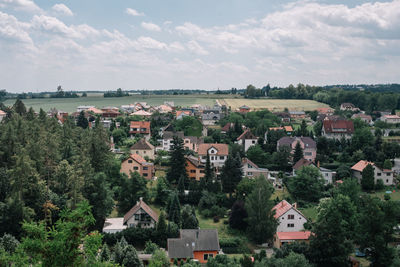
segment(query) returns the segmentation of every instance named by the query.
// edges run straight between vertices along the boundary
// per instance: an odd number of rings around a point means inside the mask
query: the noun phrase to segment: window
[[[225,156],[220,156],[220,160],[224,160],[225,158]]]
[[[382,173],[377,173],[377,176],[381,176]]]
[[[132,160],[128,160],[128,163],[132,163],[133,161]]]
[[[203,258],[206,262],[209,258],[213,258],[213,254],[204,254]]]
[[[207,156],[202,156],[202,159],[205,160],[207,159]]]
[[[294,224],[287,224],[288,229],[289,228],[293,228],[294,226]]]
[[[205,173],[205,171],[204,170],[200,170],[200,173]]]
[[[146,177],[149,175],[147,173],[143,173],[143,176]]]
[[[138,167],[136,166],[133,167],[134,170],[138,170]]]
[[[248,163],[248,168],[253,168],[253,166],[249,164]]]
[[[390,173],[386,173],[387,176],[390,176]]]
[[[148,170],[148,167],[143,167],[143,170]]]
[[[247,172],[247,176],[248,174],[250,176],[254,174],[251,172]]]
[[[327,178],[329,174],[327,173],[325,173],[325,175]]]
[[[255,141],[253,139],[252,144],[255,144]]]
[[[190,173],[196,173],[196,170],[190,170]]]
[[[310,152],[304,152],[304,155],[307,156],[311,156],[313,154]]]
[[[143,151],[144,154],[146,154],[146,151]]]
[[[211,156],[211,160],[214,160],[214,156]]]
[[[288,219],[290,220],[294,219],[294,215],[288,215]]]
[[[135,214],[135,220],[139,220],[140,216],[139,214]]]
[[[139,151],[136,151],[136,154],[139,154]]]

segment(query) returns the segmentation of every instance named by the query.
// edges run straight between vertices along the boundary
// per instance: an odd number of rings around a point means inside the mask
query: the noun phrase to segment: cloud
[[[73,13],[66,5],[62,4],[55,4],[52,8],[53,10],[62,15],[68,16],[72,16],[74,15]]]
[[[20,43],[29,44],[33,44],[33,42],[28,32],[29,28],[29,24],[18,21],[16,17],[12,15],[7,14],[0,11],[0,39],[5,40],[12,41]]]
[[[0,5],[6,7],[8,6],[13,8],[13,9],[22,11],[34,13],[35,12],[42,12],[42,9],[33,2],[35,1],[29,0],[0,0]]]
[[[206,50],[200,45],[196,42],[197,41],[192,40],[187,43],[187,45],[188,49],[196,54],[201,55],[207,55],[210,53]]]
[[[153,31],[160,32],[161,30],[161,28],[157,25],[153,23],[142,22],[141,25],[143,28],[149,31]]]
[[[125,11],[128,15],[135,16],[144,16],[145,14],[141,12],[139,12],[136,10],[131,8],[127,8]]]

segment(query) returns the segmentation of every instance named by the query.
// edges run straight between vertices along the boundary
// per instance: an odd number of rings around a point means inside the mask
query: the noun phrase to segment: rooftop
[[[157,222],[158,220],[158,216],[142,199],[141,197],[140,199],[136,204],[136,205],[131,208],[132,209],[128,211],[123,218],[123,223],[125,224],[138,210],[142,209],[153,219]]]
[[[217,151],[216,155],[228,155],[229,153],[229,148],[227,144],[220,144],[214,143],[216,144],[200,144],[198,150],[198,154],[201,155],[206,155],[208,150],[212,148],[212,147],[216,149]]]
[[[309,231],[300,231],[298,232],[277,232],[276,234],[280,241],[281,240],[308,240],[311,234],[311,232]]]

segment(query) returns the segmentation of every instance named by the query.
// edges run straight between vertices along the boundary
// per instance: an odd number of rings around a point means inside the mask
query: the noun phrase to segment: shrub
[[[376,190],[383,190],[384,188],[384,184],[382,179],[377,179],[377,181],[375,187]]]
[[[213,219],[214,223],[218,223],[220,219],[220,217],[218,216],[214,216]]]

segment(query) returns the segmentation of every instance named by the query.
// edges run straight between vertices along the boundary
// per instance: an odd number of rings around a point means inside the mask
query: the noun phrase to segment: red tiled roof
[[[130,131],[130,133],[135,132],[141,133],[144,134],[149,134],[150,132],[150,122],[148,121],[132,121],[130,122],[130,126],[131,130],[133,128],[141,129],[144,128],[147,130],[143,131],[139,130],[135,131]]]
[[[246,139],[257,139],[257,137],[253,134],[251,133],[250,129],[248,129],[244,131],[237,139],[237,140]]]
[[[2,110],[0,110],[0,115],[5,116],[7,114]]]
[[[276,234],[280,241],[281,240],[307,240],[310,238],[311,232],[309,231],[299,231],[297,232],[277,232]]]
[[[182,113],[189,116],[191,115],[191,112],[189,110],[185,110],[181,111],[183,110],[180,110],[176,111],[176,117],[180,117],[178,116],[182,114]]]
[[[369,162],[364,160],[361,160],[353,166],[352,167],[351,169],[357,171],[362,172],[367,165],[370,164],[373,166],[374,166],[374,163],[373,162]]]
[[[292,126],[283,126],[286,132],[293,132],[293,130]]]
[[[221,131],[227,132],[231,129],[234,128],[234,123],[228,122],[230,123],[227,123],[223,128],[222,126]]]
[[[343,133],[352,134],[354,131],[354,125],[352,121],[344,120],[338,120],[334,121],[328,120],[324,120],[323,122],[323,126],[325,130],[325,132],[330,133]]]
[[[301,168],[302,167],[308,166],[312,164],[312,162],[303,158],[299,160],[298,160],[293,167],[294,170],[297,170]]]
[[[275,213],[274,218],[278,218],[284,214],[293,207],[292,206],[292,205],[285,200],[282,200],[282,201],[273,207],[272,210],[275,210]]]
[[[123,220],[123,224],[124,224],[141,208],[151,217],[157,222],[158,222],[158,215],[144,202],[141,198],[140,201],[137,202],[136,205],[131,208],[125,215]]]
[[[140,164],[144,164],[148,162],[147,161],[139,155],[137,154],[131,154],[130,157],[131,158]]]
[[[213,147],[217,150],[217,154],[215,155],[228,155],[229,153],[229,148],[227,144],[200,144],[198,150],[198,154],[201,155],[206,155],[208,150]]]

